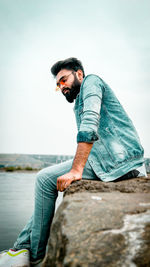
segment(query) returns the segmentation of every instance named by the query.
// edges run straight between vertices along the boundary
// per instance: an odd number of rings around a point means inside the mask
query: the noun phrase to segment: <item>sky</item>
[[[68,103],[60,92],[55,92],[55,81],[50,72],[50,68],[56,61],[72,57],[76,57],[82,61],[86,75],[91,73],[99,75],[113,90],[132,120],[138,132],[142,144],[145,150],[145,157],[150,157],[150,143],[149,139],[150,127],[149,119],[150,113],[150,19],[149,13],[150,7],[150,0],[78,0],[74,1],[68,0],[0,0],[0,28],[1,32],[0,53],[0,153],[54,154],[74,155],[77,147],[76,139],[77,131],[73,109],[73,104]]]

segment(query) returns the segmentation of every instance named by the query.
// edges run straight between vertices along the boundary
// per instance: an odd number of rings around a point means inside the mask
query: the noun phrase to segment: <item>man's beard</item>
[[[80,88],[81,84],[74,73],[73,72],[74,77],[74,81],[71,88],[67,88],[67,87],[62,90],[68,90],[68,92],[62,94],[66,97],[66,100],[70,103],[71,103],[75,100],[73,99],[76,99],[77,94],[80,92]]]

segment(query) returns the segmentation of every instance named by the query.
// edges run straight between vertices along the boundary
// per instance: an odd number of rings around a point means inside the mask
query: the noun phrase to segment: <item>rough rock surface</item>
[[[48,252],[45,258],[42,267],[88,267],[119,266],[123,267],[146,266],[150,266],[150,182],[150,178],[137,178],[116,182],[106,183],[98,181],[88,181],[83,180],[73,183],[65,192],[65,196],[63,201],[56,213],[52,224],[50,237],[48,245]]]

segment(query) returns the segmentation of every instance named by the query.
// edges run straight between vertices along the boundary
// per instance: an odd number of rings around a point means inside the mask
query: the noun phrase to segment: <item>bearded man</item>
[[[77,138],[77,150],[74,159],[46,168],[38,172],[35,187],[35,208],[32,216],[25,227],[20,234],[12,249],[7,252],[7,257],[5,257],[5,261],[9,258],[9,262],[12,263],[10,258],[17,258],[18,249],[21,254],[24,249],[30,252],[30,261],[34,266],[44,258],[51,224],[54,214],[56,200],[58,195],[58,191],[63,191],[74,181],[83,179],[98,180],[106,182],[146,175],[143,156],[144,152],[139,139],[138,135],[132,122],[109,86],[98,76],[92,74],[85,76],[84,69],[81,62],[75,58],[68,58],[68,59],[56,62],[50,70],[56,79],[57,89],[60,89],[67,101],[71,103],[75,100],[74,110],[78,129]],[[4,257],[2,255],[0,262],[4,261]],[[11,264],[7,264],[7,267],[11,266]]]

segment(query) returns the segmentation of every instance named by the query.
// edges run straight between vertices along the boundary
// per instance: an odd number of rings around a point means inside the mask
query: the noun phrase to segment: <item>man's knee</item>
[[[40,184],[40,185],[44,183],[44,182],[47,178],[47,177],[45,173],[44,169],[43,169],[39,171],[36,176],[36,184]]]
[[[36,188],[40,189],[41,190],[47,191],[51,190],[56,189],[56,183],[52,173],[50,169],[51,169],[50,167],[48,171],[47,168],[45,168],[41,170],[37,173],[36,178],[36,185],[35,183]]]

